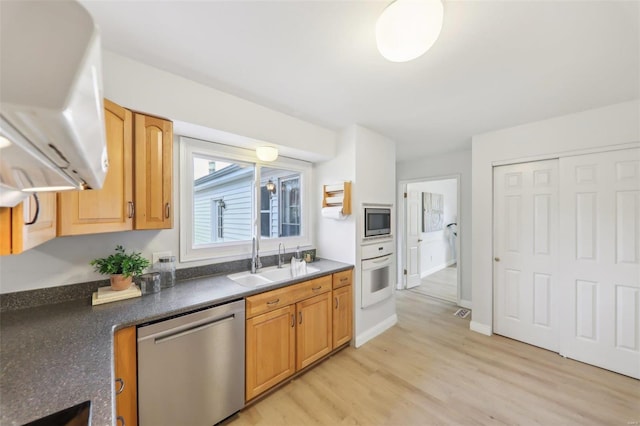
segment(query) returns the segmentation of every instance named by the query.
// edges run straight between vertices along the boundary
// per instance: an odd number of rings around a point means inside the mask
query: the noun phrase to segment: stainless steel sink
[[[227,277],[240,285],[252,288],[263,286],[272,283],[288,280],[294,278],[290,267],[279,268],[275,267],[264,268],[254,275],[249,272],[242,272],[229,275]],[[297,274],[296,277],[304,276],[310,274],[321,271],[317,268],[306,265],[306,273]]]

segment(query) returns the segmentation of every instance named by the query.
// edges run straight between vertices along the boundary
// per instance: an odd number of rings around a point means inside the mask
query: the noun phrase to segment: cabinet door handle
[[[340,280],[340,282],[344,282],[348,281],[349,278],[347,277],[341,277]]]
[[[116,382],[117,385],[119,382],[119,387],[116,391],[116,395],[117,395],[122,393],[125,387],[125,383],[123,379],[121,378],[116,378],[115,382]]]
[[[170,203],[166,203],[165,208],[165,217],[168,219],[170,216]]]
[[[117,420],[121,425],[122,426],[126,426],[125,421],[123,416],[117,416]]]
[[[276,304],[279,303],[279,299],[279,298],[272,301],[268,301],[267,304],[271,306]]]
[[[295,325],[295,315],[293,314],[291,314],[291,327],[294,327]]]
[[[135,213],[135,207],[133,202],[131,201],[128,202],[129,209],[129,213],[128,217],[131,218],[133,218]]]
[[[33,217],[29,222],[25,222],[24,225],[32,225],[36,223],[38,219],[40,208],[39,200],[36,193],[34,193],[36,192],[32,193],[32,196],[35,201],[36,208],[35,209],[35,213]]]
[[[338,309],[339,305],[339,301],[338,297],[335,297],[335,309]]]
[[[302,317],[302,313],[300,310],[299,315],[299,324],[302,324],[303,319]]]
[[[321,289],[322,287],[322,285],[315,287],[312,288],[313,291],[317,291]]]

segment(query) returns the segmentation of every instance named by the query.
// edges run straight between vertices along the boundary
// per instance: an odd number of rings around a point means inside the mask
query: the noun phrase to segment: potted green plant
[[[140,275],[150,264],[149,260],[145,258],[139,253],[136,252],[126,253],[124,248],[120,245],[116,245],[115,253],[103,258],[98,258],[91,261],[90,263],[94,268],[96,272],[105,275],[110,275],[111,285],[111,290],[127,290],[131,285],[133,277]]]

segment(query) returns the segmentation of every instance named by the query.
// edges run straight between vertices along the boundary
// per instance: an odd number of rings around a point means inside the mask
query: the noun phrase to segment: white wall
[[[128,108],[211,129],[257,141],[269,142],[278,145],[284,154],[300,154],[290,156],[310,161],[332,158],[335,154],[336,140],[335,132],[299,119],[270,109],[184,78],[144,64],[108,51],[103,51],[103,63],[105,96],[115,102]],[[202,138],[203,134],[186,134],[183,130],[182,135]]]
[[[354,189],[357,189],[355,161],[356,161],[356,153],[355,126],[350,126],[342,131],[338,136],[337,154],[332,160],[314,164],[314,175],[316,186],[316,193],[314,197],[316,204],[314,210],[317,214],[315,224],[317,256],[333,260],[354,264],[356,263],[356,214],[352,214],[343,220],[336,220],[322,217],[319,213],[322,207],[323,185],[338,183],[344,181],[352,181]],[[357,208],[352,199],[352,207],[356,212]]]
[[[345,220],[336,220],[318,217],[316,224],[317,256],[355,264],[354,278],[355,326],[355,345],[359,346],[394,324],[397,320],[395,309],[395,299],[392,297],[365,309],[361,309],[361,276],[360,263],[361,259],[360,244],[363,232],[361,206],[362,202],[393,204],[395,196],[395,142],[358,125],[352,125],[340,133],[336,157],[329,161],[317,164],[315,170],[318,204],[316,210],[321,211],[322,185],[348,180],[352,181],[352,201],[353,213]]]
[[[395,229],[395,201],[396,194],[395,185],[395,143],[388,139],[361,126],[356,126],[356,183],[354,205],[360,210],[356,222],[358,242],[362,241],[364,234],[364,228],[361,205],[367,203],[394,204],[394,208],[392,212],[392,229]],[[361,310],[361,292],[357,291],[355,296],[356,306],[355,312],[356,322],[356,330],[355,343],[357,347],[363,344],[397,322],[395,299],[395,293],[392,297]],[[361,283],[360,268],[356,268],[356,282]],[[361,254],[358,249],[356,260],[360,264]],[[391,282],[392,289],[396,289],[396,282]],[[393,277],[397,276],[394,270]]]
[[[497,162],[517,162],[552,158],[583,150],[598,148],[613,147],[640,141],[640,101],[636,100],[559,117],[475,136],[472,141],[473,193],[472,207],[473,211],[472,248],[474,254],[472,266],[473,284],[473,309],[471,326],[473,330],[488,334],[492,332],[493,295],[492,258],[492,181],[493,165]]]
[[[458,176],[460,181],[459,205],[460,215],[458,219],[458,262],[458,272],[461,276],[460,293],[461,304],[471,307],[472,301],[471,265],[472,260],[471,243],[472,232],[471,193],[471,151],[451,153],[408,161],[400,162],[396,165],[396,177],[398,184],[398,213],[402,214],[401,186],[412,181],[421,181],[445,177]],[[398,241],[399,246],[404,243],[400,237]],[[401,230],[397,234],[401,236]]]
[[[420,244],[420,267],[421,277],[424,277],[441,269],[455,262],[449,241],[450,230],[446,228],[447,224],[457,222],[457,183],[456,179],[440,180],[411,183],[407,185],[407,191],[426,192],[443,195],[444,209],[443,230],[428,232],[421,232],[420,237],[422,241]]]
[[[280,152],[306,153],[308,159],[333,157],[335,153],[335,132],[224,93],[109,52],[103,54],[105,96],[125,107],[175,120],[198,124],[201,130],[208,126],[239,135],[246,140],[253,138],[271,142],[285,148]],[[92,259],[104,256],[112,252],[117,244],[121,244],[128,250],[140,251],[150,260],[153,252],[170,250],[176,256],[179,252],[179,208],[174,210],[174,229],[159,231],[136,231],[57,238],[19,255],[5,256],[0,257],[0,293],[5,293],[57,286],[101,279],[105,277],[95,273],[89,263]],[[178,137],[177,132],[174,139],[174,206],[179,198],[178,171],[179,158]],[[179,268],[207,264],[213,261],[202,261],[176,265]]]

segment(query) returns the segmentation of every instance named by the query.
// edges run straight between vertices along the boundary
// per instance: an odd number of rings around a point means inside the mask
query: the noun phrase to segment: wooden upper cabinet
[[[54,238],[56,234],[56,194],[52,192],[39,192],[33,194],[14,208],[0,208],[0,254],[18,254]]]
[[[58,197],[58,236],[74,235],[121,231],[133,229],[133,160],[132,139],[133,129],[132,112],[116,104],[105,99],[104,103],[105,111],[105,121],[109,167],[102,189],[96,190],[59,192]]]
[[[172,123],[166,120],[131,111],[105,99],[105,122],[109,168],[103,187],[98,190],[60,192],[58,196],[58,236],[102,233],[140,229],[168,229],[173,227],[172,183],[173,149]]]
[[[11,254],[12,244],[12,234],[11,213],[11,208],[4,207],[0,209],[0,255],[6,255]]]
[[[173,215],[174,207],[172,203],[173,189],[172,191],[173,137],[172,123],[166,120],[142,114],[134,113],[135,141],[135,200],[136,204],[135,229],[169,229],[173,227]]]

